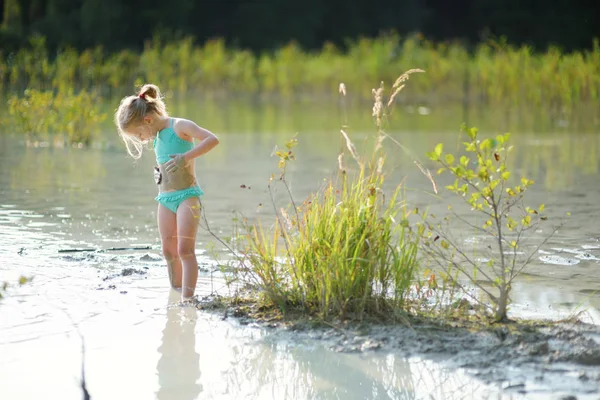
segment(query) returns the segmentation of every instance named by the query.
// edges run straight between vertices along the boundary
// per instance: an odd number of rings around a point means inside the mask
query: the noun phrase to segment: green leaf
[[[506,172],[503,172],[501,176],[504,181],[507,181],[508,180],[510,176],[510,172],[508,171],[504,171]]]
[[[438,143],[435,147],[434,152],[435,154],[438,158],[439,160],[439,156],[440,158],[443,150],[443,145],[442,143]]]
[[[433,161],[437,161],[439,160],[439,156],[434,153],[436,152],[427,152],[426,155],[429,159]]]
[[[468,136],[473,140],[477,137],[478,129],[474,127],[470,128],[467,131]]]
[[[539,212],[543,212],[545,208],[545,205],[543,204],[542,203],[539,207]]]
[[[483,150],[488,150],[492,148],[492,143],[490,139],[489,138],[484,140],[480,143],[480,150],[485,151]]]
[[[447,243],[445,240],[442,240],[440,244],[441,244],[441,245],[444,249],[448,249],[449,247],[448,241]]]
[[[450,165],[454,163],[454,156],[451,154],[446,154],[445,158],[446,162],[446,163]]]
[[[469,160],[466,156],[461,156],[460,160],[460,164],[464,166],[466,168],[468,166]]]
[[[459,165],[454,170],[455,175],[460,178],[464,177],[465,173],[465,171],[463,167]]]
[[[534,183],[533,181],[528,179],[524,177],[522,177],[521,180],[522,185],[524,186],[528,186],[533,184]]]

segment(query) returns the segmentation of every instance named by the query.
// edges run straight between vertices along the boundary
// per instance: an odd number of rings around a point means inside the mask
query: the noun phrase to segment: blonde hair
[[[153,114],[159,116],[168,116],[165,104],[163,100],[158,86],[151,84],[146,84],[142,86],[137,95],[127,96],[122,99],[118,108],[115,113],[114,120],[120,135],[126,146],[128,152],[134,159],[140,159],[145,142],[136,136],[128,133],[128,128],[134,125],[141,124],[145,116]]]

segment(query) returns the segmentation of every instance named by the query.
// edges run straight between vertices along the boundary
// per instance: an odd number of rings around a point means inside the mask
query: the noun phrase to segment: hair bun
[[[160,99],[161,95],[159,88],[156,85],[152,84],[147,84],[143,85],[138,96],[146,100],[153,99],[151,100],[156,100]]]

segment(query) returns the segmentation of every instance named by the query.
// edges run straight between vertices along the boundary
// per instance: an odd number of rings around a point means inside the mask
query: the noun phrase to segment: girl
[[[155,179],[159,193],[155,200],[159,203],[157,217],[163,255],[167,263],[169,279],[172,287],[181,290],[183,302],[191,300],[194,294],[198,273],[198,266],[195,253],[195,243],[200,214],[200,197],[203,193],[196,180],[194,159],[214,148],[219,142],[218,138],[211,132],[200,127],[190,120],[169,117],[158,87],[151,84],[145,84],[137,95],[123,98],[115,114],[115,123],[130,155],[136,159],[140,159],[144,144],[152,140],[156,156]],[[194,143],[194,139],[199,139],[198,145]]]

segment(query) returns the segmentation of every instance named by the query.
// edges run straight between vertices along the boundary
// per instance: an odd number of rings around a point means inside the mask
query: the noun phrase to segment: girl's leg
[[[157,213],[158,227],[161,239],[162,247],[162,252],[167,264],[168,273],[171,287],[175,289],[180,289],[182,286],[182,267],[178,252],[177,227],[177,215],[161,204],[159,204]]]
[[[179,257],[182,261],[183,277],[182,296],[184,300],[191,298],[194,294],[196,286],[198,274],[198,266],[195,251],[196,235],[199,224],[200,212],[200,200],[196,197],[185,199],[179,206],[177,212],[177,248]]]

